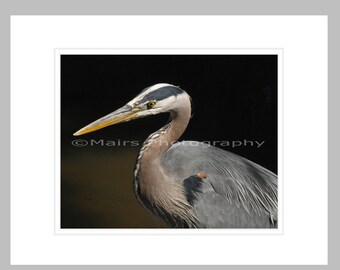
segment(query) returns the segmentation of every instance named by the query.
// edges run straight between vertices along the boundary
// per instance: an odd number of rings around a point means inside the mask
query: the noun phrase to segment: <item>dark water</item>
[[[134,167],[136,151],[132,149],[129,151],[112,151],[109,153],[104,153],[96,151],[83,151],[79,156],[75,154],[73,158],[62,159],[62,224],[64,228],[141,228],[163,227],[162,222],[151,216],[138,202],[133,193],[132,182],[132,172]]]

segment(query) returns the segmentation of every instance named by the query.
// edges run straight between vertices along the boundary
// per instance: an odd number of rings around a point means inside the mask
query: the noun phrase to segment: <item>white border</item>
[[[282,191],[283,187],[282,152],[283,141],[282,134],[282,104],[283,100],[282,77],[282,61],[283,49],[277,49],[214,49],[198,48],[190,49],[186,48],[166,49],[150,48],[148,49],[126,48],[124,49],[55,49],[55,234],[64,235],[107,235],[111,234],[124,235],[268,235],[281,235],[283,232],[283,196]],[[129,228],[123,229],[107,229],[64,229],[60,228],[61,220],[61,215],[60,188],[61,184],[60,165],[60,153],[61,149],[60,144],[60,93],[61,89],[60,82],[60,56],[69,54],[74,55],[170,55],[174,54],[181,55],[202,55],[206,54],[211,55],[278,55],[278,228],[274,229],[180,229],[166,229],[162,228],[148,229],[133,229]]]
[[[188,264],[268,264],[327,264],[328,245],[327,178],[327,80],[328,27],[327,16],[11,16],[11,264],[83,264],[127,264],[131,265]],[[284,113],[283,117],[284,131],[283,159],[284,165],[284,202],[284,235],[81,235],[54,235],[54,120],[54,48],[198,48],[205,48],[284,48],[284,54]]]

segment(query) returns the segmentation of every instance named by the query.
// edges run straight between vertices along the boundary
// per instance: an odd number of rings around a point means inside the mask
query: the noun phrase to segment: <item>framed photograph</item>
[[[216,233],[254,232],[277,231],[279,222],[278,157],[280,153],[278,140],[279,122],[278,104],[282,102],[281,90],[282,50],[179,49],[175,50],[149,49],[114,50],[56,50],[56,98],[56,134],[60,136],[60,143],[56,143],[56,170],[61,172],[56,178],[56,186],[61,186],[56,191],[56,228],[60,233],[69,232],[65,229],[98,229],[107,234],[107,229],[184,228],[206,229],[200,233],[209,233],[211,228]],[[142,119],[132,123],[127,123],[102,129],[106,124],[100,123],[97,133],[85,131],[83,136],[74,136],[75,131],[126,104],[133,106],[130,100],[143,101],[136,107],[142,107],[139,114],[128,120]],[[187,209],[182,218],[178,216],[176,202],[183,197],[182,205]],[[149,108],[148,102],[159,102],[159,107]],[[165,194],[163,184],[168,191],[178,185],[179,193],[175,190]],[[157,147],[154,137],[158,137],[161,142]],[[124,233],[135,233],[141,230],[131,230]],[[169,230],[161,230],[156,233],[165,233]],[[161,202],[169,200],[164,206]],[[122,230],[110,230],[114,233]],[[183,103],[181,99],[190,101]]]

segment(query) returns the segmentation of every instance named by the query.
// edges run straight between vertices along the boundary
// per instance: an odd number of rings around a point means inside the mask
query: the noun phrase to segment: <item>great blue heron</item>
[[[191,141],[176,142],[185,130],[191,117],[191,97],[179,87],[165,83],[160,83],[145,89],[132,100],[119,109],[82,128],[74,134],[76,136],[91,132],[111,125],[147,116],[167,112],[171,114],[171,122],[166,125],[148,137],[141,148],[138,156],[134,172],[134,191],[137,198],[143,206],[157,216],[161,217],[169,226],[179,228],[277,228],[277,177],[274,173],[247,159],[232,153],[207,144]]]

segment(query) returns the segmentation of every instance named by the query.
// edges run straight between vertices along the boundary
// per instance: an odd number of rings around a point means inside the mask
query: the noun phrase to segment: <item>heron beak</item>
[[[140,109],[138,108],[133,108],[129,105],[125,105],[119,109],[95,121],[79,130],[72,135],[77,136],[92,132],[103,128],[111,125],[131,120],[135,118],[137,114]]]

